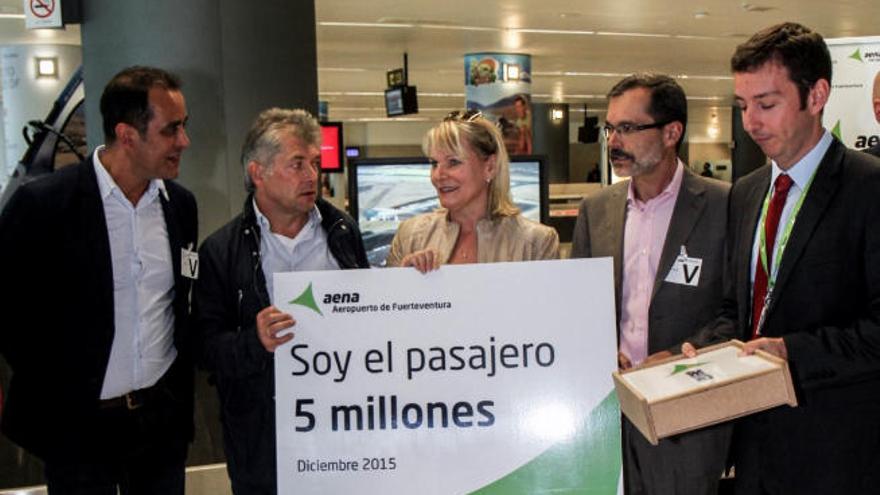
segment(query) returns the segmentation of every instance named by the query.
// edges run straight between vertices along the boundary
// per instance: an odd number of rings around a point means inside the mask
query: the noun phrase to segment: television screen
[[[344,160],[343,137],[342,123],[338,122],[321,122],[322,135],[321,154],[321,168],[322,172],[342,172]]]
[[[430,180],[431,165],[425,157],[351,160],[349,167],[349,202],[352,216],[358,221],[371,266],[383,267],[394,235],[400,222],[415,215],[429,212],[439,207],[439,201]],[[541,157],[512,157],[510,169],[511,192],[515,202],[525,217],[537,221],[546,222],[548,209],[546,172]]]
[[[387,116],[396,116],[405,114],[403,96],[403,87],[396,87],[398,88],[387,89],[385,92],[385,96],[386,112]]]

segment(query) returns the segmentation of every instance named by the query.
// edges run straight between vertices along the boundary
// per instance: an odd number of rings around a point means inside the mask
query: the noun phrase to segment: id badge
[[[666,282],[697,287],[699,283],[703,259],[698,258],[693,258],[688,256],[685,248],[683,245],[680,252],[672,266],[665,280]]]
[[[198,279],[199,267],[199,257],[197,252],[191,249],[192,245],[190,247],[181,249],[181,273],[183,277],[195,280]]]

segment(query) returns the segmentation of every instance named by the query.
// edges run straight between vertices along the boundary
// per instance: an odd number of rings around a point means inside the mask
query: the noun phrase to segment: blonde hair
[[[513,203],[510,195],[509,158],[500,133],[494,124],[479,114],[473,114],[469,117],[467,112],[461,117],[455,112],[427,132],[423,140],[423,152],[429,156],[435,151],[443,151],[460,156],[464,155],[468,148],[484,160],[494,155],[496,162],[496,172],[489,184],[488,212],[492,217],[517,215],[521,210]]]

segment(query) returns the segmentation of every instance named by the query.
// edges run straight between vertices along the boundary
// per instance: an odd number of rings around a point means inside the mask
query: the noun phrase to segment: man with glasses
[[[248,195],[241,214],[205,240],[200,250],[201,269],[193,296],[193,310],[198,342],[197,349],[203,365],[213,374],[219,393],[227,466],[234,494],[276,494],[274,373],[273,354],[277,347],[293,339],[294,318],[273,306],[273,273],[280,272],[369,268],[358,227],[351,218],[318,196],[321,132],[318,122],[307,111],[272,108],[261,113],[246,136],[241,157]]]
[[[573,238],[572,258],[613,256],[614,262],[620,369],[624,369],[673,355],[685,341],[709,342],[692,332],[712,319],[722,298],[722,271],[729,185],[693,174],[678,157],[687,122],[687,100],[681,87],[670,76],[636,73],[621,80],[609,91],[604,133],[615,174],[631,178],[605,188],[582,202]],[[658,446],[652,446],[625,417],[623,434],[625,487],[628,494],[715,494],[724,467],[730,438],[730,425],[722,425],[661,440]]]

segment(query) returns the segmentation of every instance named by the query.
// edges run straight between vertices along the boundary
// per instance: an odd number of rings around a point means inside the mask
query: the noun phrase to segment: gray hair
[[[283,109],[275,107],[265,110],[260,113],[252,125],[245,138],[241,153],[241,163],[244,168],[244,180],[246,192],[253,193],[255,188],[247,169],[249,163],[254,160],[264,166],[269,166],[280,149],[282,136],[286,134],[291,135],[301,140],[308,146],[321,146],[321,129],[319,123],[308,111],[300,109]]]

